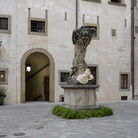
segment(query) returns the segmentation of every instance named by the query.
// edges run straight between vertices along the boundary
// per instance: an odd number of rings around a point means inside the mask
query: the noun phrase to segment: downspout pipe
[[[134,0],[131,0],[131,78],[132,92],[132,100],[134,100],[134,38],[135,40],[134,33]]]
[[[78,0],[76,0],[76,30],[78,27]]]

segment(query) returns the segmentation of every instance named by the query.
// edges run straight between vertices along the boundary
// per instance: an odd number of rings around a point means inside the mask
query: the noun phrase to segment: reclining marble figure
[[[87,84],[89,80],[95,79],[94,78],[89,69],[86,69],[84,73],[79,75],[76,80],[76,83],[81,84]]]
[[[86,72],[85,74],[83,73],[86,71],[87,73],[88,71],[89,70],[85,61],[85,58],[87,47],[90,43],[92,38],[92,37],[96,35],[96,28],[89,26],[83,26],[79,28],[74,30],[72,35],[72,39],[73,43],[75,46],[75,55],[73,61],[73,67],[71,68],[72,70],[71,74],[67,81],[69,85],[70,84],[75,84],[77,83],[82,84],[86,84],[91,78],[91,80],[93,79],[92,75],[91,77],[86,77]],[[79,75],[81,75],[83,76],[80,77]],[[80,79],[81,78],[81,80],[78,80]],[[83,78],[81,77],[85,77]],[[86,70],[87,68],[87,71]],[[82,74],[84,74],[84,75],[83,75]],[[83,79],[83,82],[82,80]],[[85,79],[85,82],[84,80]]]

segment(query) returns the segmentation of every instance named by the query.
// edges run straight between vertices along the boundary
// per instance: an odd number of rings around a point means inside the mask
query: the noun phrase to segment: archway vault
[[[26,52],[23,56],[21,62],[21,103],[25,102],[25,64],[26,60],[28,57],[30,55],[37,52],[44,54],[49,59],[50,63],[50,91],[49,100],[50,102],[54,102],[54,91],[55,75],[55,65],[54,60],[51,54],[47,51],[43,49],[39,48],[33,48],[35,49],[31,49]]]

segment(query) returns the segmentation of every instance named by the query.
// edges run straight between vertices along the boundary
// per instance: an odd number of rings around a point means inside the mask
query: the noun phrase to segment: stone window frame
[[[7,18],[8,20],[8,30],[6,30],[0,29],[0,33],[4,33],[11,34],[11,16],[9,15],[4,15],[0,14],[0,18]]]
[[[61,82],[61,73],[67,73],[71,74],[71,71],[69,70],[59,70],[58,73],[58,81],[59,85],[63,85],[68,83],[66,82]]]
[[[99,30],[99,24],[86,23],[83,23],[83,26],[92,26],[97,27],[97,37],[92,37],[93,40],[99,40],[100,39]]]
[[[96,67],[96,84],[94,85],[99,85],[99,65],[97,64],[87,64],[88,67]]]
[[[118,6],[126,7],[125,1],[123,0],[121,0],[121,3],[111,2],[111,0],[109,0],[108,3],[108,4]]]
[[[120,72],[119,75],[119,91],[130,91],[130,72]],[[128,76],[128,88],[126,89],[122,89],[121,86],[121,75],[123,74],[127,74]]]
[[[87,1],[92,2],[101,3],[101,0],[81,0],[83,1]]]
[[[34,35],[38,35],[47,36],[48,34],[48,19],[40,18],[36,18],[28,17],[28,34]],[[31,32],[31,20],[37,21],[41,21],[45,22],[45,33],[39,32]]]
[[[0,72],[1,71],[5,72],[5,82],[0,82],[0,85],[7,85],[8,83],[8,69],[6,68],[0,68]]]

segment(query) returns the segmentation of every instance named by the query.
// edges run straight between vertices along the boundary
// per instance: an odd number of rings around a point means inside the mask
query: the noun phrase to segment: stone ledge
[[[101,0],[81,0],[83,1],[87,1],[92,2],[101,3]]]
[[[113,5],[126,7],[126,4],[120,3],[110,2],[109,0],[108,4]]]
[[[61,106],[61,107],[70,108],[68,109],[77,110],[86,110],[99,109],[99,107],[95,105],[89,106],[73,106],[64,104],[62,105]]]
[[[100,87],[100,85],[61,85],[62,88],[67,89],[95,89]]]

